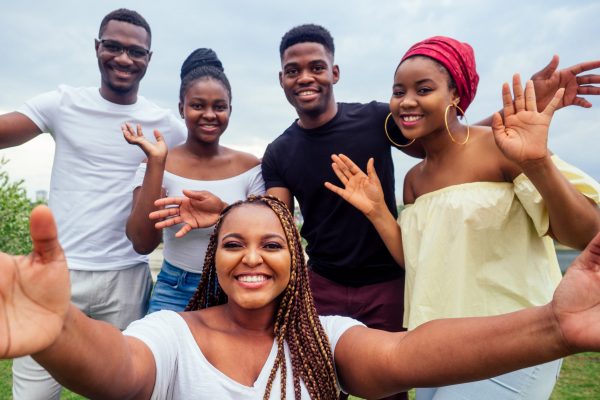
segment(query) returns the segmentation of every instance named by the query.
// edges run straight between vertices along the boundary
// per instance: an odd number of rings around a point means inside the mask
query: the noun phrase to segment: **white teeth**
[[[303,91],[299,93],[300,96],[311,95],[315,93],[314,91]]]
[[[421,119],[422,117],[423,116],[411,115],[404,115],[406,116],[402,116],[402,119],[407,122],[413,122]]]
[[[242,282],[246,282],[251,283],[261,282],[267,280],[267,277],[263,275],[242,275],[244,276],[239,276],[237,279]]]

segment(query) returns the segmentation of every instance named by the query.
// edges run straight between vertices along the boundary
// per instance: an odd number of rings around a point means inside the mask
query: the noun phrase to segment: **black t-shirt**
[[[386,202],[393,215],[397,216],[394,188],[394,171],[390,145],[383,130],[384,119],[389,112],[388,104],[373,102],[367,104],[351,103],[339,103],[337,115],[324,125],[314,129],[303,129],[295,122],[267,147],[262,163],[262,169],[266,188],[281,187],[287,188],[298,201],[304,220],[301,233],[308,243],[306,250],[309,257],[309,265],[314,271],[335,282],[349,286],[359,286],[376,283],[403,276],[403,270],[396,264],[373,226],[363,214],[336,194],[324,187],[324,181],[341,186],[331,167],[331,155],[342,153],[350,157],[363,171],[370,157],[375,158],[375,167],[384,190]]]

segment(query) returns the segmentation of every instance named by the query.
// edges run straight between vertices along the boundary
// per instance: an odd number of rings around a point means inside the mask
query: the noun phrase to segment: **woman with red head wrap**
[[[561,88],[545,110],[537,111],[533,86],[529,80],[524,91],[518,75],[513,76],[514,100],[507,83],[502,88],[503,116],[496,114],[491,128],[465,125],[460,120],[475,97],[479,79],[471,46],[451,38],[436,36],[414,44],[402,58],[395,74],[388,121],[392,117],[410,143],[418,141],[425,151],[425,158],[407,173],[404,184],[404,207],[399,226],[387,209],[374,167],[375,160],[369,160],[366,174],[344,155],[333,156],[333,167],[345,188],[326,183],[327,187],[340,195],[363,212],[371,220],[398,263],[406,268],[405,327],[411,330],[431,320],[442,318],[496,315],[542,304],[552,298],[552,293],[561,278],[552,238],[572,247],[583,248],[600,228],[600,186],[592,178],[551,154],[546,145],[550,120],[564,92]],[[561,363],[556,361],[482,381],[438,388],[417,390],[417,399],[542,399],[550,397]],[[401,141],[386,129],[389,139],[394,143]]]

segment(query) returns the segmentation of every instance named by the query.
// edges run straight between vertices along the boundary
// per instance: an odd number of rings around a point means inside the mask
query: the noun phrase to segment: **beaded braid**
[[[270,208],[277,216],[283,227],[291,257],[290,280],[281,297],[274,324],[274,333],[277,344],[277,355],[268,379],[263,399],[268,400],[271,395],[272,385],[279,370],[281,379],[281,399],[286,399],[286,363],[285,344],[287,344],[291,361],[295,400],[301,400],[301,382],[304,382],[311,399],[337,399],[339,394],[330,343],[317,315],[309,285],[308,270],[304,257],[300,236],[294,222],[293,217],[285,204],[274,196],[250,196],[247,200],[234,203],[223,210],[216,224],[207,249],[203,272],[199,285],[185,310],[191,311],[227,303],[227,296],[222,290],[218,282],[216,274],[215,257],[219,231],[223,221],[231,209],[246,204],[264,205]]]

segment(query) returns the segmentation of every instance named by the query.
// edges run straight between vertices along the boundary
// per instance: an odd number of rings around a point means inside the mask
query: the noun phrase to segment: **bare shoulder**
[[[261,163],[258,157],[257,157],[252,154],[245,152],[229,148],[224,148],[227,152],[233,162],[238,166],[241,171],[245,171],[255,167]]]
[[[476,126],[471,129],[474,129],[473,142],[473,150],[477,155],[474,159],[480,160],[491,166],[504,181],[511,182],[523,171],[513,162],[507,159],[497,145],[494,136],[490,127],[486,127]]]
[[[405,176],[404,180],[403,189],[403,204],[411,204],[415,201],[417,196],[417,192],[415,186],[416,182],[418,182],[418,177],[423,165],[423,160],[414,166],[409,170]]]

